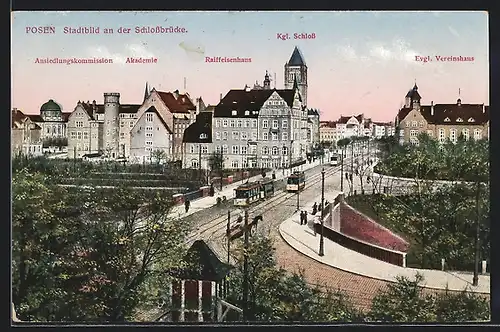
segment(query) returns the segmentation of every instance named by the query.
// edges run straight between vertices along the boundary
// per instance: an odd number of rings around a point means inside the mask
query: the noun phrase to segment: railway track
[[[222,243],[226,241],[227,215],[214,218],[200,227],[194,232],[189,235],[186,243],[189,244],[199,239],[203,239],[210,245],[213,250],[220,258],[225,260],[227,256],[227,249]],[[261,203],[251,206],[247,209],[248,213],[254,215],[261,215],[272,210],[290,200],[298,194],[294,193],[289,193],[285,191],[282,191]],[[321,183],[321,171],[318,172],[306,178],[306,186],[301,192],[314,187]],[[325,168],[325,179],[338,173],[342,167],[339,166]],[[231,215],[239,215],[245,212],[241,209],[236,208],[236,209],[231,210]],[[266,225],[267,223],[265,219],[262,224]],[[259,231],[262,231],[263,227],[259,227]],[[269,227],[274,226],[270,224]]]

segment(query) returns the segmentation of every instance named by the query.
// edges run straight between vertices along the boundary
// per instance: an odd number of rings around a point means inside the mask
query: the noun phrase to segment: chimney
[[[457,105],[460,106],[461,106],[461,99],[459,99],[461,98],[457,99]]]
[[[482,112],[484,115],[485,111],[485,106],[483,102],[482,107]]]
[[[92,105],[92,106],[94,110],[94,112],[97,108],[96,100],[93,100]]]
[[[173,94],[176,100],[177,98],[178,100],[179,94],[179,90],[175,90]]]
[[[222,100],[222,93],[220,93],[220,100]]]
[[[431,102],[431,113],[430,113],[432,117],[434,114],[434,105],[432,100]]]

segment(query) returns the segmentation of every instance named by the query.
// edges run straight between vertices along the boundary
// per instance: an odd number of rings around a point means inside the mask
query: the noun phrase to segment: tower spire
[[[149,95],[149,91],[148,82],[146,82],[144,94],[144,100],[142,101],[145,101]]]

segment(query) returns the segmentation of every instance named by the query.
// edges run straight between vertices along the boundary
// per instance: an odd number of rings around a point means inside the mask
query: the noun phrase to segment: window
[[[223,145],[222,148],[222,150],[223,154],[227,154],[228,152],[228,146],[227,145]]]
[[[417,127],[417,121],[412,121],[411,126],[413,127]]]
[[[231,167],[234,168],[239,168],[239,165],[238,160],[232,160],[231,163]]]
[[[201,153],[203,154],[207,154],[208,152],[208,147],[205,145],[204,144],[201,148]]]
[[[282,127],[283,129],[287,129],[288,127],[288,120],[282,120]]]
[[[410,130],[410,137],[414,137],[418,136],[418,130]]]
[[[191,144],[190,147],[190,153],[192,154],[196,153],[195,146],[196,145]]]
[[[463,122],[463,119],[459,117],[459,119],[458,117],[456,121],[459,122]]]
[[[445,138],[446,138],[445,133],[445,129],[441,128],[440,130],[439,128],[439,140],[440,142],[444,142]]]
[[[129,126],[131,129],[134,125],[133,121],[132,120],[129,124]]]
[[[146,132],[145,135],[145,137],[150,138],[154,137],[153,136],[153,133],[149,132]]]
[[[237,127],[242,127],[243,125],[243,121],[241,120],[237,120]]]
[[[448,117],[444,119],[444,122],[450,122],[450,119]]]
[[[191,161],[191,168],[196,168],[194,169],[198,168],[198,160],[194,159],[192,160]]]
[[[262,139],[264,140],[268,140],[268,133],[267,132],[263,132],[262,135]]]
[[[78,140],[82,139],[82,132],[77,132],[77,139],[80,139]]]
[[[120,127],[124,127],[125,123],[122,121],[120,121]]]
[[[474,139],[477,140],[481,139],[482,133],[480,129],[475,129],[474,132]]]
[[[88,139],[88,132],[83,132],[83,139],[86,140]]]
[[[96,139],[97,138],[97,134],[96,133],[92,133],[91,137],[93,138],[91,139]]]
[[[239,146],[235,145],[233,145],[232,148],[232,154],[239,154]]]
[[[250,154],[251,154],[255,155],[257,151],[257,146],[255,145],[251,145],[250,148]]]
[[[472,117],[468,119],[468,122],[474,122],[475,121]]]
[[[279,124],[278,120],[273,120],[272,127],[273,129],[277,129],[279,128]]]
[[[220,140],[221,137],[220,132],[215,132],[215,138],[216,140]]]
[[[252,132],[252,140],[255,140],[253,141],[257,140],[258,136],[257,137],[257,132]]]
[[[268,129],[268,120],[263,120],[262,124],[262,128],[266,129],[267,127]]]
[[[424,127],[425,124],[423,120],[419,122],[419,127],[422,127],[420,128]]]
[[[404,129],[400,129],[399,132],[400,137],[403,137],[404,135]]]
[[[227,127],[228,125],[228,120],[224,119],[222,123],[223,125],[223,127]]]
[[[257,126],[257,121],[258,120],[254,119],[252,121],[252,128],[256,128]]]
[[[146,121],[149,122],[153,122],[153,113],[146,113]]]
[[[469,134],[469,129],[465,128],[466,129],[463,129],[462,133],[464,140],[468,141],[469,140],[470,132]]]
[[[450,129],[450,140],[451,142],[456,143],[457,139],[457,134],[456,129]]]
[[[221,146],[217,145],[216,147],[215,145],[215,151],[216,153],[220,153],[221,151]]]
[[[239,138],[239,132],[232,132],[232,139],[234,140],[238,140]]]
[[[409,121],[405,121],[406,125],[406,127],[410,127],[410,122]]]
[[[152,152],[152,147],[146,147],[145,150],[147,152]],[[149,159],[151,157],[147,157],[149,161]]]
[[[237,114],[237,110],[232,110],[232,116],[236,116]]]
[[[152,146],[153,144],[153,142],[151,141],[147,141],[144,143],[148,146]]]
[[[226,131],[222,133],[222,140],[227,140],[228,138],[228,132]]]
[[[77,138],[76,137],[76,132],[71,132],[70,137],[73,139]]]
[[[245,140],[249,138],[248,137],[247,132],[242,132],[240,133],[241,139],[241,140]]]
[[[250,127],[250,120],[245,120],[244,125],[244,127]]]
[[[230,127],[235,127],[235,120],[230,120]]]
[[[220,120],[216,120],[215,122],[215,126],[216,128],[220,127],[221,123]]]
[[[76,121],[76,127],[78,128],[82,128],[83,126],[83,121]],[[51,132],[50,131],[50,128],[47,128],[47,133]]]
[[[250,110],[246,110],[244,113],[245,116],[248,116],[250,112],[248,111]]]
[[[272,140],[274,141],[278,140],[278,134],[276,133],[272,133]]]
[[[282,146],[282,153],[283,155],[287,155],[288,153],[288,148],[284,146],[283,148]]]
[[[241,154],[245,155],[246,154],[248,153],[248,147],[246,146],[241,146],[240,148]]]
[[[153,131],[153,127],[151,126],[146,126],[145,129],[147,131]]]
[[[273,146],[272,149],[272,155],[279,155],[279,148],[275,146]]]
[[[267,146],[263,146],[261,150],[262,154],[265,155],[269,154],[269,148]]]
[[[288,132],[282,132],[282,140],[286,141],[287,139],[288,141]]]

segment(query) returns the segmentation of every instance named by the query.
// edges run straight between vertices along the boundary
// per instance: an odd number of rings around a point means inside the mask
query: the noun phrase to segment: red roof
[[[457,124],[469,125],[472,123],[481,125],[487,123],[489,120],[489,107],[482,104],[460,104],[440,104],[420,106],[420,112],[425,119],[430,124],[439,124],[443,125],[448,124]],[[406,107],[399,110],[397,118],[399,122],[405,119],[412,109]],[[433,115],[431,111],[432,106],[434,108]],[[473,121],[469,122],[472,117]]]
[[[195,106],[191,100],[188,94],[180,94],[177,90],[173,92],[175,93],[170,92],[166,92],[156,91],[162,100],[172,113],[189,113],[189,111],[197,110]]]
[[[336,122],[334,121],[320,121],[320,127],[324,128],[326,127],[331,128],[335,128],[336,126]]]

